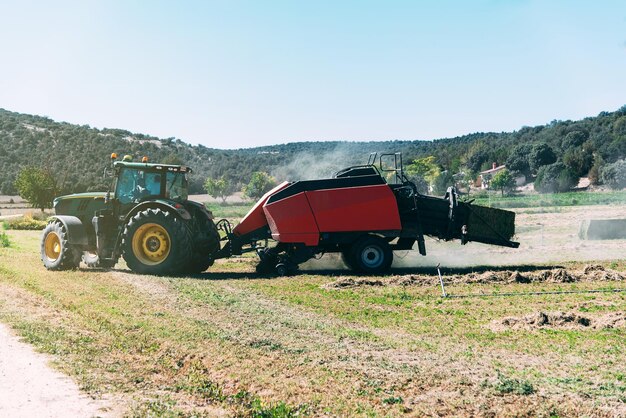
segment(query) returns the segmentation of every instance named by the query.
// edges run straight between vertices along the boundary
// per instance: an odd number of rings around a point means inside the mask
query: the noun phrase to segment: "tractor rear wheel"
[[[378,274],[388,271],[391,266],[393,259],[393,252],[388,242],[380,237],[374,236],[366,236],[352,245],[349,259],[352,264],[353,271],[369,274]]]
[[[168,211],[157,208],[141,211],[132,217],[125,227],[122,240],[122,250],[124,259],[131,270],[139,273],[159,275],[178,275],[186,272],[192,256],[192,245],[190,233],[183,220]]]
[[[46,269],[51,270],[63,270],[76,269],[80,261],[80,254],[76,249],[71,247],[68,243],[68,235],[66,230],[61,222],[56,221],[48,224],[43,232],[40,250],[41,254],[41,258]]]
[[[114,267],[116,263],[111,260],[101,260],[96,251],[83,251],[82,256],[82,260],[87,267],[94,268],[110,268]]]

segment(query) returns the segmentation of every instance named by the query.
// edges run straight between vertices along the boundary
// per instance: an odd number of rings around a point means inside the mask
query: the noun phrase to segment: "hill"
[[[0,194],[16,194],[14,180],[20,168],[29,165],[46,167],[53,173],[63,193],[97,190],[105,190],[108,186],[101,175],[111,152],[134,155],[139,158],[145,154],[153,161],[187,164],[194,169],[190,187],[191,193],[201,193],[204,180],[208,177],[225,176],[229,182],[241,185],[246,183],[254,171],[268,171],[280,180],[286,179],[293,180],[311,178],[327,175],[345,166],[364,162],[370,152],[403,152],[405,163],[415,158],[433,155],[442,169],[454,172],[464,169],[475,172],[490,166],[492,162],[506,162],[520,144],[547,143],[566,164],[576,165],[579,176],[585,174],[599,155],[606,164],[626,157],[626,106],[614,112],[603,112],[596,116],[577,121],[554,121],[546,125],[524,127],[517,131],[497,133],[476,133],[431,141],[319,142],[292,143],[235,150],[224,150],[188,144],[177,138],[158,138],[121,129],[97,129],[90,126],[56,122],[46,117],[15,113],[0,108]]]

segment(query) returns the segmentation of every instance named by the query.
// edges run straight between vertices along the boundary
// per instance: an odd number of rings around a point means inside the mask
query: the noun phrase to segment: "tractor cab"
[[[185,202],[188,198],[188,180],[187,176],[191,171],[189,167],[161,164],[138,163],[122,161],[113,163],[114,174],[113,197],[122,207],[134,205],[143,201],[161,198],[178,202]]]

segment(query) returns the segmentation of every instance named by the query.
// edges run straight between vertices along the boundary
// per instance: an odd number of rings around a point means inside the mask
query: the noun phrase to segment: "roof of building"
[[[494,168],[484,171],[480,172],[480,174],[488,174],[495,173],[502,170],[502,169],[506,168],[506,165],[501,165]]]

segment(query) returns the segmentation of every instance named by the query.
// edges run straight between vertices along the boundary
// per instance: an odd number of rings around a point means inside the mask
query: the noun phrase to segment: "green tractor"
[[[141,163],[134,162],[126,155],[122,161],[117,161],[117,154],[111,154],[112,164],[105,171],[105,175],[113,178],[111,189],[107,192],[73,194],[56,198],[54,202],[55,215],[44,230],[41,245],[41,258],[45,267],[50,270],[77,269],[81,260],[89,267],[112,268],[122,256],[131,270],[139,273],[165,275],[195,274],[206,270],[214,261],[209,257],[220,249],[220,237],[213,220],[212,214],[201,204],[188,200],[188,175],[192,170],[184,166],[148,163],[145,156]]]

